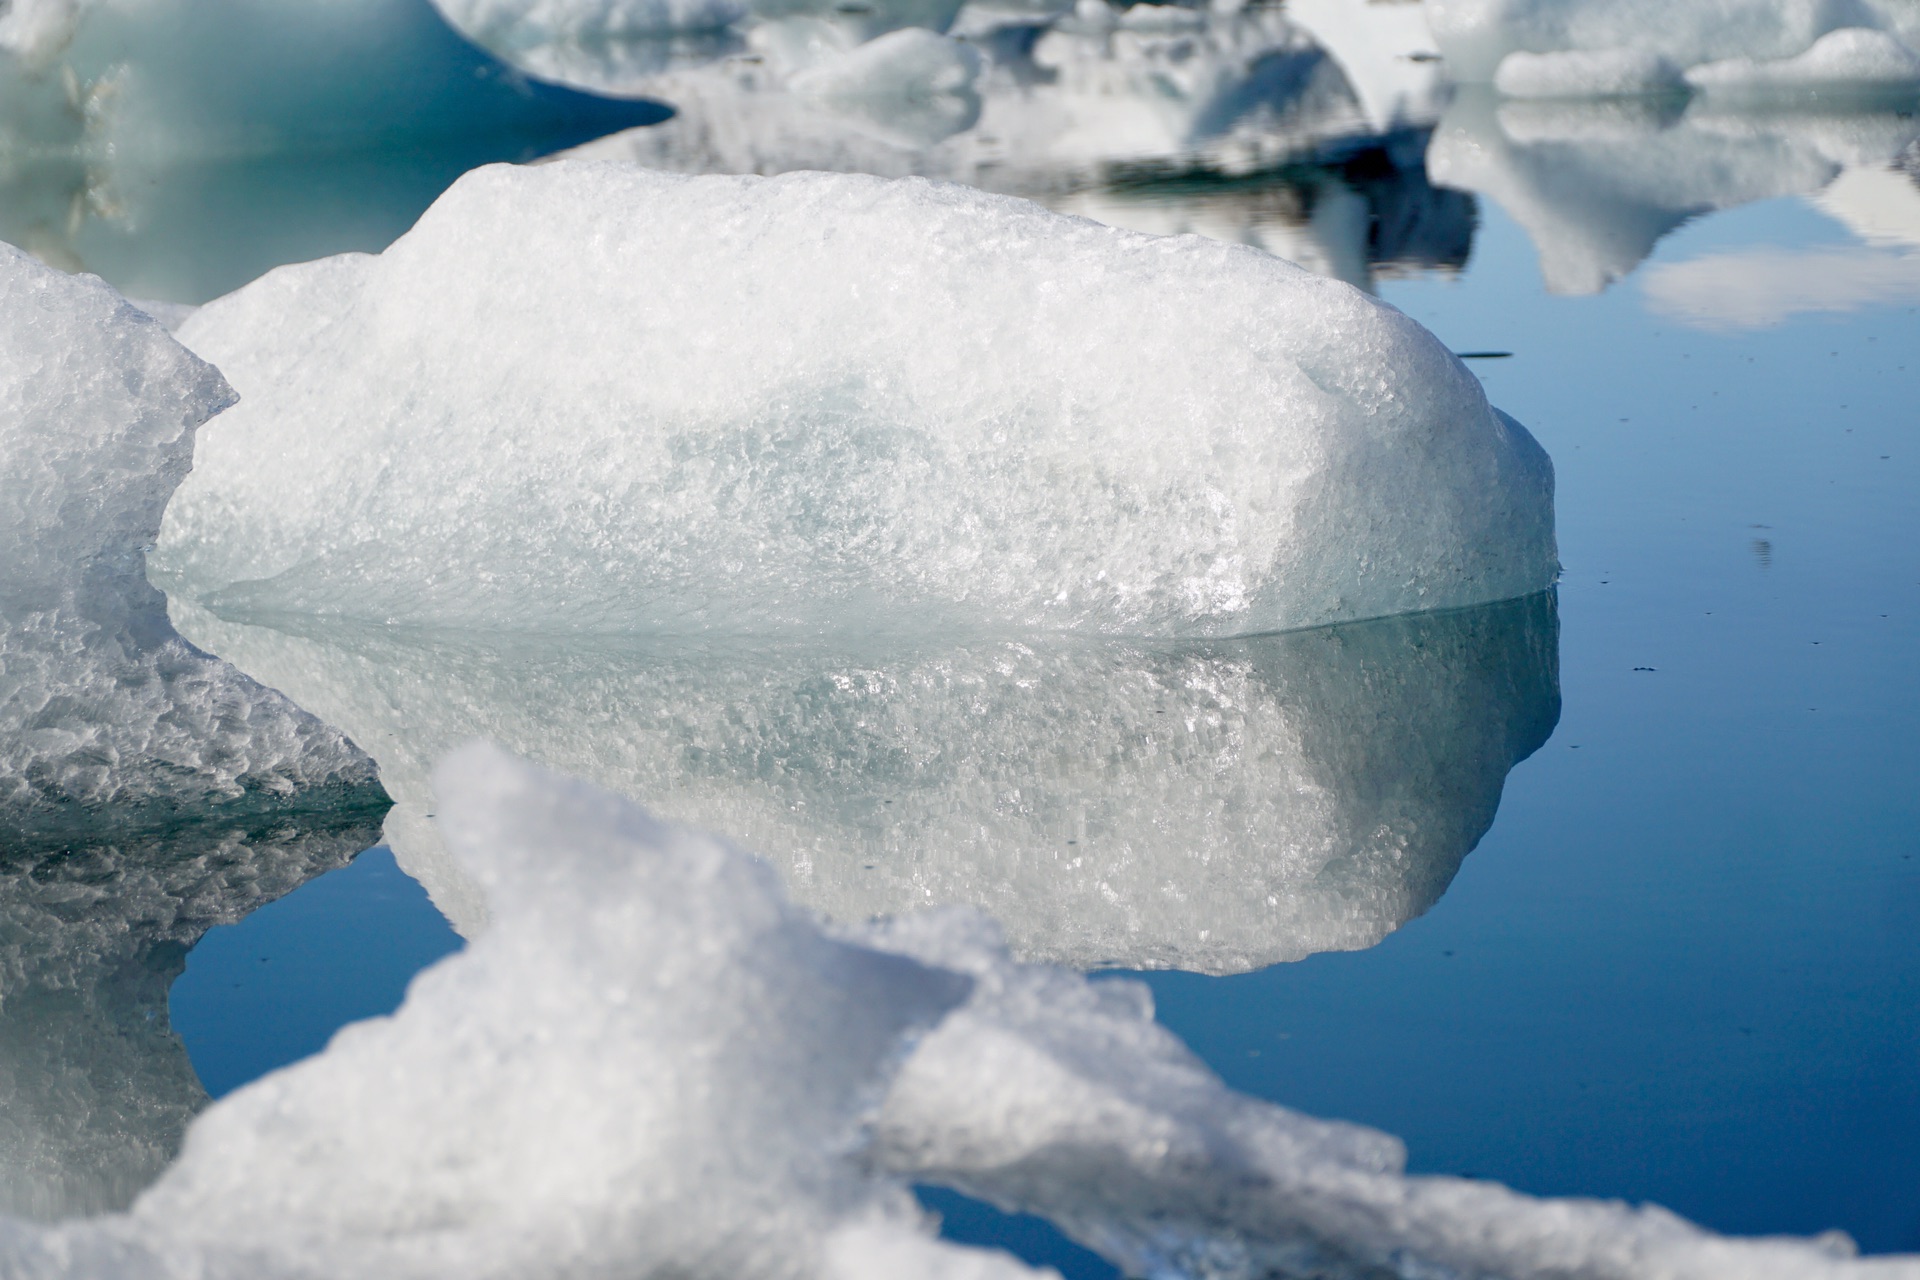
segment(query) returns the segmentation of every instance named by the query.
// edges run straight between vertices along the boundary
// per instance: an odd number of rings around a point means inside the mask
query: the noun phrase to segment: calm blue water
[[[1465,273],[1387,284],[1385,294],[1460,350],[1513,352],[1475,363],[1495,401],[1531,426],[1559,466],[1562,720],[1550,742],[1511,774],[1497,821],[1437,906],[1374,947],[1226,978],[1150,973],[1161,1016],[1234,1086],[1303,1110],[1373,1124],[1405,1137],[1414,1169],[1492,1177],[1531,1192],[1650,1199],[1727,1232],[1849,1230],[1867,1250],[1920,1249],[1920,685],[1913,658],[1920,649],[1920,310],[1899,304],[1792,317],[1762,329],[1693,327],[1656,311],[1645,281],[1670,265],[1762,247],[1800,252],[1855,240],[1804,202],[1789,198],[1707,217],[1666,238],[1642,272],[1595,297],[1549,297],[1525,233],[1488,201]],[[319,1049],[334,1026],[396,1006],[407,976],[457,943],[423,895],[378,850],[201,942],[173,990],[174,1022],[211,1093]],[[953,1237],[999,1242],[1079,1277],[1112,1271],[1043,1223],[929,1190]]]

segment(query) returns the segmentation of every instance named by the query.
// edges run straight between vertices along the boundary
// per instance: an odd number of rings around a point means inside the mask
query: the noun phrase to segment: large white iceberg
[[[284,268],[193,315],[181,338],[223,369],[245,398],[204,433],[195,469],[170,510],[158,555],[199,600],[232,617],[306,614],[529,631],[846,629],[960,632],[1000,627],[1164,636],[1229,636],[1512,598],[1545,588],[1555,577],[1550,462],[1524,429],[1489,407],[1476,379],[1421,326],[1358,292],[1247,248],[1126,233],[958,187],[840,175],[689,179],[610,164],[568,163],[470,173],[387,253]]]
[[[117,824],[171,823],[190,813],[337,804],[378,791],[372,763],[341,735],[243,674],[181,640],[167,619],[165,598],[144,577],[144,555],[158,534],[163,508],[191,463],[196,427],[234,399],[217,372],[182,348],[161,325],[93,278],[67,276],[0,244],[0,619],[0,809],[7,848],[96,828],[108,813]]]
[[[1368,947],[1434,903],[1493,817],[1508,768],[1544,741],[1558,714],[1555,619],[1550,598],[1237,641],[1179,645],[1051,639],[750,643],[448,636],[357,625],[251,626],[176,607],[182,628],[374,748],[395,803],[386,840],[455,926],[472,935],[484,925],[484,897],[447,856],[431,824],[430,763],[476,735],[653,805],[668,819],[735,832],[771,859],[797,900],[844,922],[940,904],[980,906],[1001,920],[1016,955],[1085,969],[1106,966],[1240,972],[1322,951]]]
[[[1012,1259],[932,1241],[907,1192],[908,1181],[944,1183],[1049,1218],[1132,1274],[1198,1280],[1475,1277],[1479,1280],[1911,1280],[1920,1259],[1850,1260],[1846,1238],[1747,1241],[1714,1236],[1653,1207],[1530,1199],[1488,1182],[1403,1175],[1401,1144],[1384,1133],[1314,1120],[1232,1092],[1154,1020],[1143,988],[1010,962],[982,918],[939,912],[829,937],[783,900],[767,868],[717,840],[663,827],[636,807],[475,746],[442,766],[438,820],[493,900],[495,928],[415,980],[399,1013],[344,1029],[323,1054],[244,1087],[195,1122],[180,1160],[123,1215],[45,1228],[0,1220],[0,1271],[19,1280],[589,1275],[728,1279],[1035,1276]]]

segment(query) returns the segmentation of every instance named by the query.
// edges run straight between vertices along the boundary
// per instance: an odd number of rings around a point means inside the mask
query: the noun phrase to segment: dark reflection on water
[[[208,1099],[168,1018],[168,989],[184,968],[188,951],[213,926],[232,923],[311,879],[346,863],[377,838],[385,804],[371,803],[326,816],[288,815],[196,824],[127,836],[105,829],[83,838],[0,847],[0,1212],[44,1219],[123,1208],[173,1157],[187,1123]]]

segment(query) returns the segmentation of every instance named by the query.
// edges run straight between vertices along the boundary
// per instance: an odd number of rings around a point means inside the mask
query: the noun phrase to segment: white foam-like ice
[[[179,817],[182,810],[275,804],[374,787],[373,766],[344,737],[233,668],[185,643],[167,622],[165,598],[144,578],[144,553],[158,535],[163,509],[192,461],[195,428],[234,399],[217,372],[182,348],[161,325],[92,277],[70,277],[0,244],[0,533],[0,805],[12,845],[38,832],[86,827],[110,810],[121,821]]]
[[[1429,0],[1425,7],[1437,42],[1456,78],[1469,83],[1491,82],[1509,54],[1592,54],[1624,61],[1630,54],[1659,59],[1680,70],[1729,59],[1764,61],[1792,59],[1809,51],[1822,37],[1846,28],[1871,28],[1910,50],[1920,47],[1920,11],[1901,0],[1586,0]],[[1576,60],[1532,64],[1523,78],[1537,97],[1542,75],[1563,70],[1574,81],[1594,76],[1594,64]],[[1827,73],[1843,76],[1866,65],[1846,66],[1844,59],[1821,59]],[[1571,96],[1579,91],[1570,81],[1561,93]],[[1617,80],[1605,92],[1623,91]]]
[[[793,625],[950,631],[994,625],[1167,636],[1233,635],[1510,598],[1545,587],[1555,576],[1550,463],[1525,430],[1489,407],[1477,380],[1417,323],[1360,293],[1249,249],[1123,232],[958,187],[844,175],[688,179],[611,164],[569,163],[469,173],[387,253],[285,268],[193,315],[181,337],[221,367],[246,398],[204,434],[195,470],[171,509],[158,554],[201,600],[228,614],[302,613],[512,630],[763,629]]]
[[[408,1278],[592,1275],[719,1280],[1032,1277],[1018,1262],[929,1240],[905,1192],[908,1180],[940,1182],[1050,1219],[1133,1274],[1193,1280],[1426,1280],[1438,1276],[1506,1280],[1912,1280],[1920,1259],[1851,1260],[1845,1238],[1752,1241],[1716,1237],[1655,1208],[1527,1198],[1488,1182],[1403,1175],[1401,1144],[1384,1133],[1309,1118],[1232,1092],[1155,1020],[1144,988],[1010,962],[981,917],[938,912],[830,938],[783,900],[767,868],[716,839],[663,827],[632,805],[473,746],[441,767],[439,813],[451,844],[488,888],[498,920],[487,936],[417,978],[398,1014],[346,1028],[321,1055],[248,1085],[202,1115],[176,1165],[123,1216],[45,1228],[0,1220],[0,1271],[19,1280],[260,1280],[349,1275]]]
[[[447,855],[433,829],[429,767],[445,750],[482,735],[539,762],[650,802],[672,820],[733,832],[774,863],[797,900],[844,922],[936,905],[975,905],[999,917],[1018,956],[1085,968],[1113,965],[1228,972],[1374,943],[1436,900],[1493,816],[1508,769],[1549,734],[1558,709],[1554,613],[1549,599],[1238,641],[1172,645],[1046,639],[842,643],[595,642],[437,635],[346,624],[287,630],[240,624],[175,606],[181,628],[374,748],[395,805],[385,828],[390,847],[458,929],[472,935],[484,924],[484,898]]]

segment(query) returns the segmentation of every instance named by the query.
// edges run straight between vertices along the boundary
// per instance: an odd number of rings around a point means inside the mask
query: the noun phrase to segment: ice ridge
[[[114,826],[171,825],[193,814],[320,805],[384,804],[372,763],[340,734],[242,673],[186,643],[167,620],[165,597],[147,582],[143,564],[169,498],[190,466],[196,426],[234,401],[220,374],[178,345],[163,327],[92,277],[68,277],[0,244],[0,477],[0,719],[0,809],[7,826],[4,852]]]
[[[1179,1280],[1912,1280],[1916,1258],[1853,1259],[1846,1238],[1747,1240],[1714,1236],[1654,1207],[1528,1198],[1488,1182],[1404,1175],[1401,1144],[1378,1131],[1312,1119],[1232,1092],[1155,1020],[1143,987],[1012,962],[984,917],[948,910],[828,934],[784,900],[766,866],[717,839],[662,825],[633,805],[476,744],[445,761],[435,780],[447,840],[489,892],[496,927],[416,979],[398,1013],[346,1028],[322,1054],[237,1090],[195,1121],[179,1161],[124,1214],[47,1227],[0,1219],[0,1271],[19,1280],[590,1275],[726,1280],[1035,1276],[1010,1257],[934,1242],[907,1194],[908,1180],[940,1183],[1047,1217],[1130,1273]]]
[[[169,512],[158,556],[200,601],[229,616],[305,614],[528,631],[1020,628],[1177,637],[1237,635],[1520,597],[1554,581],[1551,463],[1524,429],[1488,406],[1477,380],[1422,327],[1356,291],[1250,249],[1126,233],[958,187],[844,175],[683,178],[605,162],[471,172],[386,253],[284,268],[193,315],[181,339],[220,367],[245,397],[204,433],[196,468]]]

